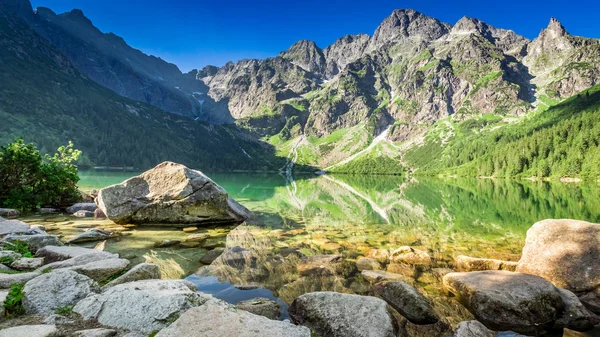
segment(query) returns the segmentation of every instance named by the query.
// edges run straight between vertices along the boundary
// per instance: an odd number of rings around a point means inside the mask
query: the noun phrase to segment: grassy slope
[[[0,12],[0,121],[0,144],[8,143],[16,137],[23,136],[26,141],[35,143],[45,151],[51,151],[70,140],[87,155],[95,165],[110,166],[130,166],[146,168],[165,160],[177,161],[204,170],[239,169],[268,169],[281,166],[283,161],[274,157],[274,150],[270,147],[246,137],[234,126],[217,127],[187,120],[164,112],[152,106],[126,99],[84,77],[54,48],[19,19]],[[243,153],[242,148],[252,157]]]

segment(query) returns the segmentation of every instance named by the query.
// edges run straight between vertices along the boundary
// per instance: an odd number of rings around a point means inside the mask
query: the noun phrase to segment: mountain
[[[104,166],[130,166],[138,168],[147,168],[165,160],[177,161],[206,171],[243,169],[248,170],[276,169],[285,165],[285,159],[274,157],[274,148],[253,138],[235,126],[216,126],[168,113],[148,104],[125,98],[91,80],[79,70],[75,64],[56,47],[37,33],[17,12],[27,13],[26,9],[0,3],[0,10],[0,132],[0,144],[5,144],[22,135],[27,142],[34,142],[45,152],[51,152],[71,139],[85,154],[85,164]]]

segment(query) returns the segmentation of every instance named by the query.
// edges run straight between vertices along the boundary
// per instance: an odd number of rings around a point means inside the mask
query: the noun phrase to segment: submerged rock
[[[236,310],[223,302],[215,300],[211,300],[198,307],[192,308],[186,312],[172,324],[158,333],[155,337],[234,337],[310,337],[311,333],[308,328],[300,326],[296,326],[288,322],[273,320],[241,310]]]
[[[281,315],[280,305],[276,302],[265,298],[254,298],[252,299],[238,302],[234,307],[238,309],[247,311],[251,313],[269,318],[275,320],[279,319]]]
[[[359,257],[356,263],[357,268],[359,271],[366,270],[378,270],[383,269],[381,265],[376,259],[372,258],[363,257]]]
[[[229,197],[226,191],[201,172],[190,169],[182,165],[170,162],[165,162],[140,175],[127,180],[123,183],[105,188],[100,191],[97,200],[99,208],[106,214],[109,219],[119,224],[131,223],[136,224],[175,224],[179,226],[192,223],[204,224],[225,223],[241,223],[250,216],[250,212],[244,207]]]
[[[411,322],[417,324],[435,324],[439,319],[428,300],[413,287],[404,282],[393,281],[391,282],[382,282],[375,285],[374,289],[376,294],[380,296],[384,300],[392,307]]]
[[[431,258],[429,254],[425,251],[417,249],[407,246],[403,246],[395,250],[390,253],[390,259],[394,262],[400,262],[415,265],[427,265],[431,264]]]
[[[108,289],[102,293],[90,296],[78,302],[73,311],[80,314],[85,320],[94,319],[104,326],[149,334],[156,330],[161,330],[190,308],[203,304],[213,297],[196,292],[189,282],[181,280],[144,280],[117,285]]]
[[[223,248],[216,248],[210,251],[209,251],[204,255],[200,258],[200,262],[206,265],[210,264],[214,261],[223,253],[225,249]]]
[[[515,271],[518,263],[516,262],[506,261],[494,259],[482,258],[468,257],[470,256],[460,255],[455,258],[456,270],[462,272],[476,271],[493,270],[500,270]]]
[[[533,225],[528,231],[524,248],[516,270],[523,273],[537,275],[548,280],[558,287],[575,292],[583,292],[590,291],[600,286],[600,269],[597,264],[600,259],[600,224],[596,224],[577,220],[550,220],[541,221]]]
[[[375,283],[388,280],[406,280],[407,278],[406,277],[402,275],[384,271],[374,270],[363,270],[361,273],[362,276],[371,283]]]
[[[23,300],[23,306],[28,314],[49,314],[53,313],[60,308],[74,305],[80,300],[86,297],[91,293],[99,291],[97,283],[91,279],[85,276],[69,270],[61,270],[41,275],[26,283],[23,289],[24,295]]]
[[[93,229],[88,230],[83,233],[79,234],[67,241],[67,244],[87,242],[102,241],[107,239],[111,237],[111,233],[101,229],[95,228],[91,228]]]
[[[302,276],[314,276],[316,275],[323,276],[343,274],[347,274],[349,266],[340,255],[317,255],[304,258],[302,262],[297,265],[297,271]]]
[[[93,212],[98,208],[96,204],[93,202],[87,202],[85,203],[77,203],[67,208],[66,211],[71,214],[81,211],[86,211]]]
[[[382,300],[374,297],[328,292],[318,292],[305,294],[296,298],[288,310],[291,317],[295,323],[309,327],[318,334],[324,337],[395,337],[394,321],[392,315],[387,309],[387,304]]]

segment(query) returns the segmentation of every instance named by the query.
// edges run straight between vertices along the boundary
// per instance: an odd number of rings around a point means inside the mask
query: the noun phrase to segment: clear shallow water
[[[433,263],[426,265],[414,265],[394,270],[430,298],[439,314],[459,320],[471,318],[466,311],[441,293],[440,275],[452,268],[454,259],[458,254],[515,261],[519,259],[527,230],[534,222],[548,218],[569,218],[600,222],[600,189],[597,184],[572,184],[505,180],[471,179],[444,180],[427,178],[407,179],[385,176],[299,176],[292,182],[277,174],[218,174],[207,174],[227,190],[230,195],[257,215],[258,224],[247,227],[228,242],[225,235],[234,228],[202,228],[197,231],[211,233],[210,247],[184,248],[180,247],[154,248],[154,242],[166,239],[183,240],[188,234],[178,229],[137,227],[123,232],[123,236],[107,241],[105,250],[119,253],[134,262],[151,261],[159,264],[165,277],[184,277],[194,273],[203,265],[198,260],[214,246],[239,245],[257,250],[260,268],[222,269],[213,271],[212,278],[193,276],[187,277],[205,291],[231,302],[257,296],[248,290],[240,290],[232,285],[259,284],[269,290],[259,296],[280,299],[289,304],[296,297],[307,292],[325,290],[370,294],[371,286],[356,272],[342,275],[300,276],[295,268],[300,261],[297,255],[340,254],[350,263],[374,248],[394,249],[406,245],[429,252]],[[67,216],[32,220],[57,227],[56,232],[68,237],[82,231],[88,226],[111,227],[110,221],[78,220]],[[98,189],[124,180],[136,174],[124,172],[82,172],[80,186],[85,190]],[[205,276],[205,271],[197,274]]]

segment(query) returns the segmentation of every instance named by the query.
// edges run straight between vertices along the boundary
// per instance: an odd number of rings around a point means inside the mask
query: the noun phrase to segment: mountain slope
[[[39,35],[23,20],[15,16],[10,8],[0,5],[0,109],[0,143],[4,144],[21,135],[29,142],[34,142],[45,151],[51,151],[70,140],[85,153],[93,164],[103,166],[132,166],[144,169],[164,160],[173,160],[204,170],[259,169],[273,169],[283,166],[285,160],[272,157],[273,149],[251,138],[233,126],[213,126],[164,112],[150,105],[126,99],[88,79],[63,55],[53,46]]]

